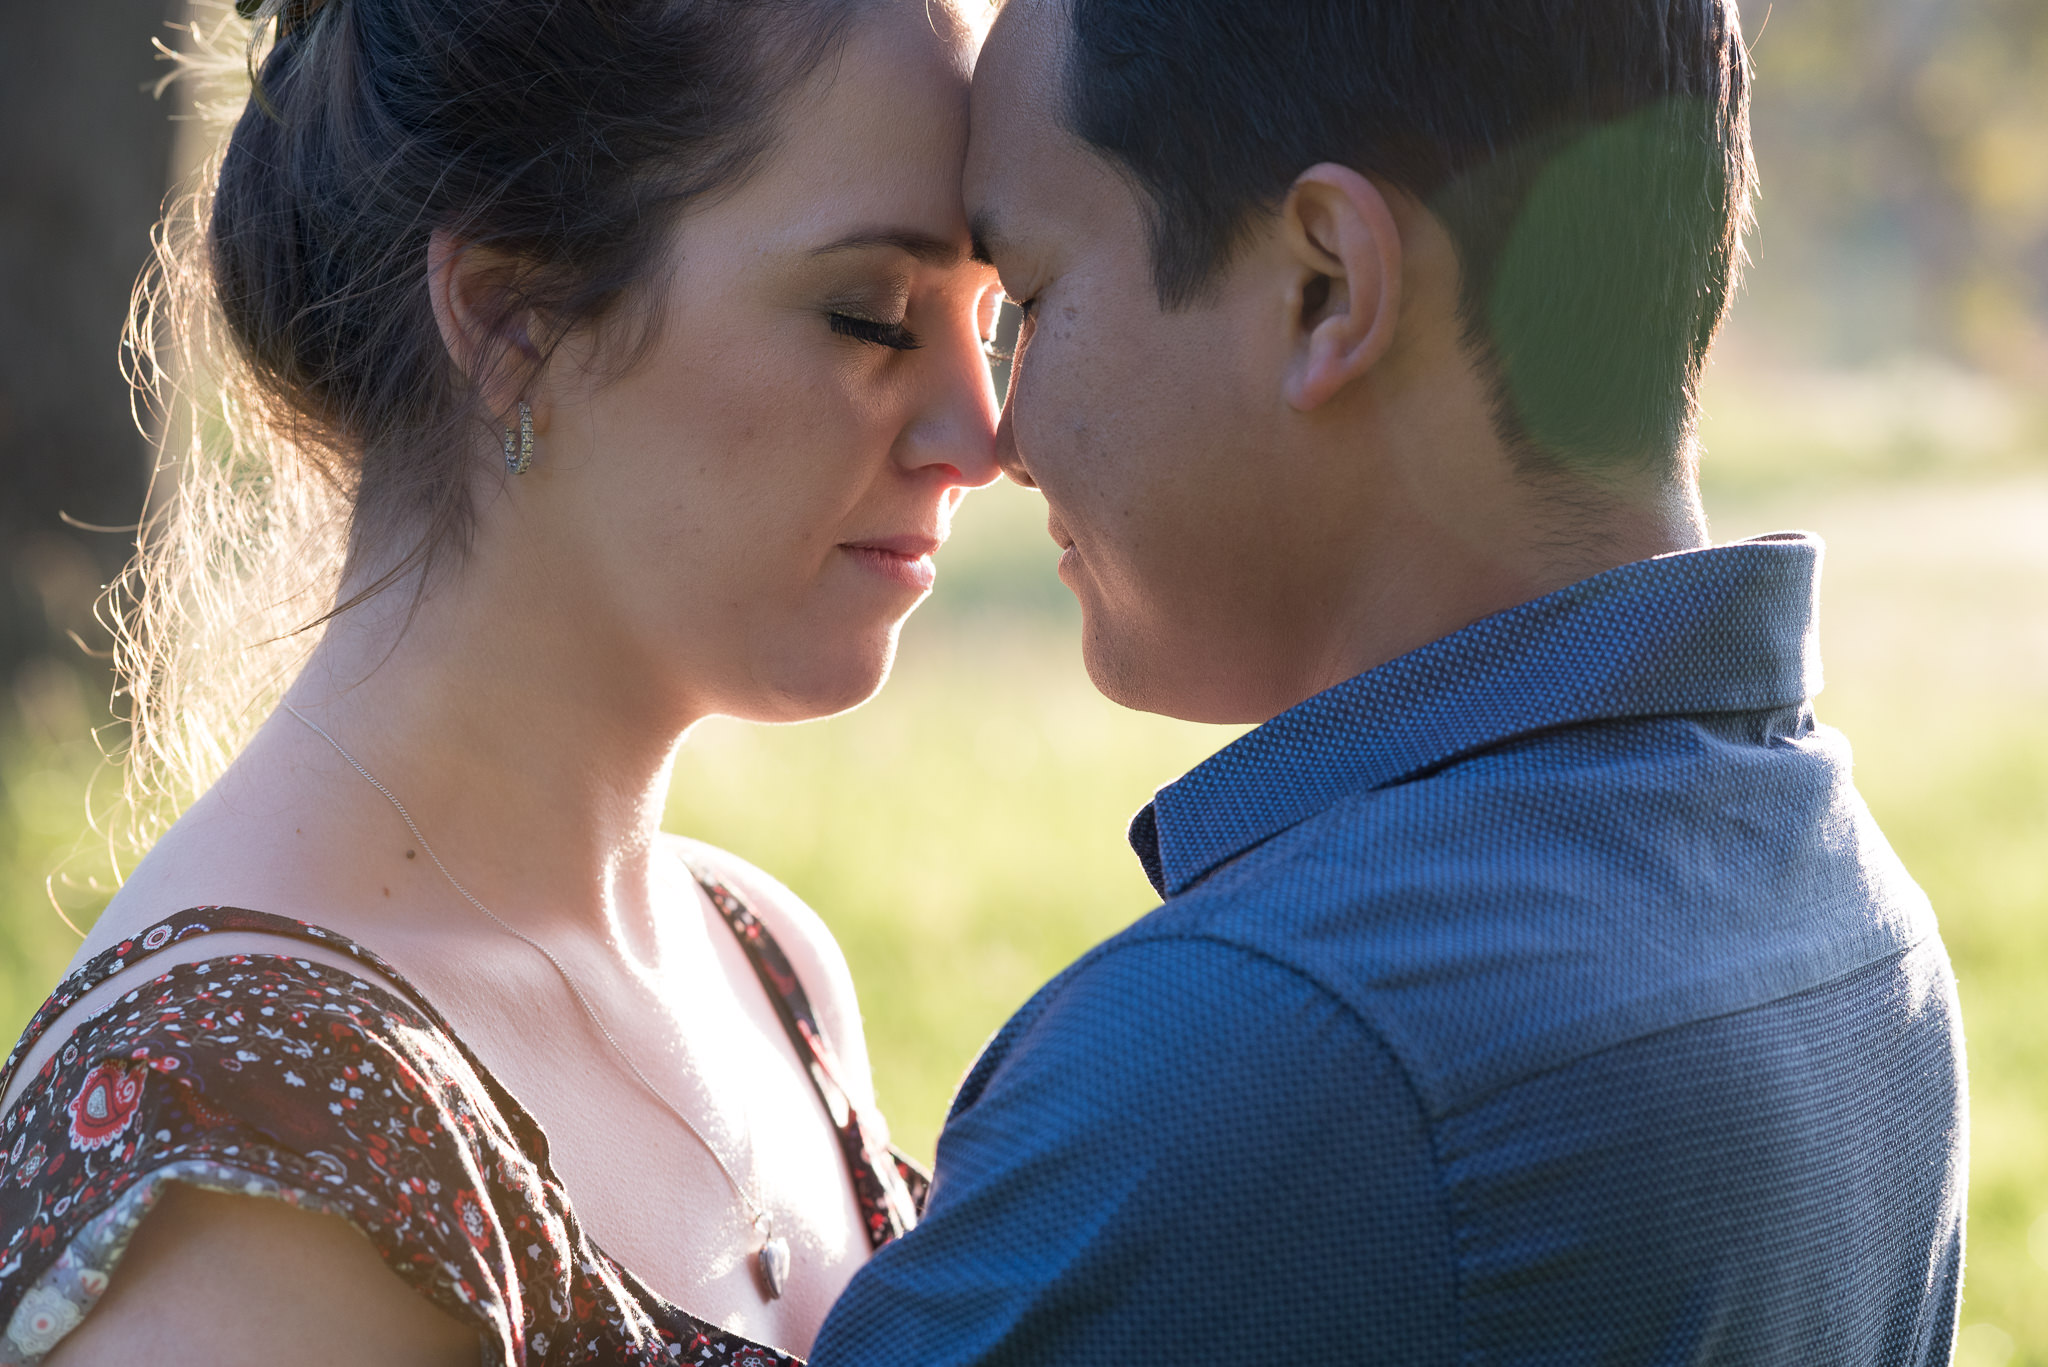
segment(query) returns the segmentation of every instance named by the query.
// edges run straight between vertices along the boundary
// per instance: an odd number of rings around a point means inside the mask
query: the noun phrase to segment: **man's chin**
[[[1101,694],[1121,707],[1195,723],[1215,725],[1257,725],[1283,710],[1261,691],[1271,681],[1241,666],[1233,671],[1228,651],[1219,651],[1207,642],[1174,638],[1169,633],[1136,625],[1083,599],[1082,654],[1087,675]]]
[[[1103,696],[1123,707],[1141,711],[1159,710],[1147,704],[1152,691],[1144,686],[1148,672],[1139,658],[1144,652],[1137,646],[1132,632],[1066,578],[1067,558],[1062,556],[1062,577],[1080,602],[1082,617],[1081,643],[1084,668],[1093,684]]]
[[[1213,721],[1207,690],[1180,676],[1183,672],[1170,667],[1156,649],[1156,634],[1119,628],[1109,616],[1091,611],[1083,604],[1083,661],[1090,680],[1104,697],[1127,709],[1196,722]]]

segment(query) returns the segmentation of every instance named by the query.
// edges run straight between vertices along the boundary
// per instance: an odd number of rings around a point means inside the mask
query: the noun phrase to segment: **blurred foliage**
[[[89,632],[92,591],[118,568],[128,553],[127,539],[68,526],[61,515],[105,526],[134,522],[144,497],[147,463],[117,359],[122,323],[166,183],[173,138],[168,105],[153,102],[146,89],[158,69],[148,42],[172,9],[173,0],[95,0],[83,5],[7,4],[0,47],[0,126],[11,130],[0,191],[0,698],[4,698],[18,669],[64,641],[66,631]]]
[[[85,925],[105,901],[114,860],[92,840],[88,794],[111,778],[91,734],[96,700],[81,672],[42,660],[21,671],[12,697],[0,706],[0,1031],[11,1042],[77,948],[78,937],[66,924],[60,905],[76,909]],[[63,887],[65,878],[94,863],[104,876],[82,875],[100,886]]]
[[[1978,481],[2048,468],[2048,391],[2030,391],[1928,355],[1897,355],[1860,368],[1782,368],[1759,364],[1742,348],[1758,331],[1753,321],[1738,317],[1728,351],[1714,359],[1705,387],[1700,431],[1702,480],[1710,499],[1915,480]]]
[[[2048,28],[2048,0],[1751,0],[1744,8],[1757,76],[1754,125],[1763,185],[1754,298],[1781,351],[1833,362],[1862,362],[1900,351],[1932,351],[2007,377],[2037,382],[2048,377]]]

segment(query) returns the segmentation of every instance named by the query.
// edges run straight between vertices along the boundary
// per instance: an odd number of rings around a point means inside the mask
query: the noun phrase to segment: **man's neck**
[[[1303,639],[1298,677],[1276,691],[1265,710],[1270,717],[1315,694],[1486,618],[1621,565],[1707,546],[1707,521],[1693,481],[1687,477],[1653,489],[1558,477],[1497,483],[1483,497],[1473,491],[1445,491],[1439,500],[1415,500],[1356,549],[1345,591],[1332,596],[1323,637]]]

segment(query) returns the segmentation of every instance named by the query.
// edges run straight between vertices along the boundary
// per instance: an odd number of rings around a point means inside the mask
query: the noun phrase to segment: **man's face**
[[[1124,705],[1208,722],[1264,720],[1277,685],[1268,665],[1327,591],[1297,547],[1318,537],[1313,494],[1290,476],[1272,441],[1285,407],[1279,385],[1288,333],[1285,309],[1259,271],[1226,271],[1213,296],[1186,309],[1162,310],[1154,285],[1145,201],[1114,168],[1066,129],[1061,118],[1066,10],[1063,0],[1010,0],[985,49],[975,76],[965,191],[969,215],[1010,296],[1027,309],[998,440],[998,457],[1013,479],[1041,488],[1049,505],[1049,533],[1064,548],[1058,571],[1084,610],[1084,659],[1098,688]]]

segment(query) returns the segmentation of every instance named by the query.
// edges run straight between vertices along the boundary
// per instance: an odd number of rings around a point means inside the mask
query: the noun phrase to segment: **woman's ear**
[[[430,297],[440,335],[453,363],[472,381],[489,412],[510,412],[524,396],[518,388],[538,354],[532,341],[529,312],[518,305],[512,287],[516,266],[504,253],[466,243],[441,230],[433,231],[428,244],[428,281]]]
[[[1366,176],[1336,163],[1322,163],[1305,170],[1296,180],[1281,210],[1281,236],[1299,274],[1290,302],[1297,322],[1296,343],[1284,378],[1284,397],[1290,406],[1305,413],[1319,407],[1376,364],[1390,349],[1401,303],[1402,245],[1394,215],[1383,192]]]

